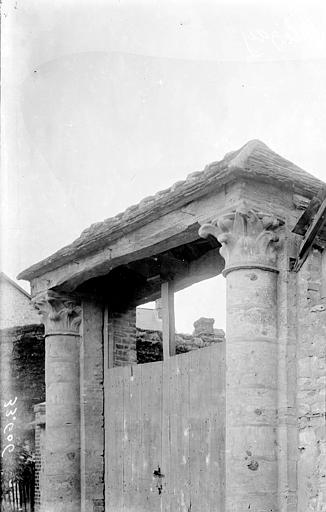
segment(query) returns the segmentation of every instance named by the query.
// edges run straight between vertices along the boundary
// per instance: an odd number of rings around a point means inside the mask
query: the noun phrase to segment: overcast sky
[[[286,2],[154,1],[7,0],[2,7],[2,162],[1,189],[1,269],[13,278],[22,270],[72,241],[90,224],[114,215],[129,206],[216,160],[254,138],[264,141],[269,147],[326,182],[326,65],[326,2]],[[215,316],[217,327],[224,327],[224,278],[219,278],[178,295],[176,302],[178,330],[191,330],[192,322],[200,316]]]

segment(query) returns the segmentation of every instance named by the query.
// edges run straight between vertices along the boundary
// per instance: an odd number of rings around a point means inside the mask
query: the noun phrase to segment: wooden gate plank
[[[141,366],[134,365],[129,368],[128,379],[128,395],[125,387],[125,407],[124,411],[125,425],[125,440],[124,473],[125,486],[124,501],[124,512],[141,512],[142,508],[140,488],[140,479],[142,463],[141,458],[142,455],[141,446]]]
[[[170,444],[170,431],[171,427],[170,420],[171,422],[170,415],[171,399],[170,395],[171,391],[171,384],[170,380],[171,376],[171,365],[174,359],[168,358],[162,362],[162,422],[161,426],[162,444],[162,473],[164,474],[164,478],[162,478],[162,483],[163,489],[162,489],[161,512],[171,512],[170,502],[171,500],[171,480],[173,476],[173,473],[171,469]]]
[[[198,421],[200,426],[199,443],[199,487],[198,491],[199,501],[207,512],[215,512],[217,500],[216,489],[216,469],[212,466],[211,439],[213,434],[211,429],[215,426],[212,421],[213,412],[217,409],[218,404],[211,402],[210,388],[212,384],[216,385],[216,371],[211,374],[211,369],[210,360],[213,359],[215,347],[209,347],[206,349],[202,349],[200,352],[199,364],[200,370],[198,377],[198,383],[199,393],[201,397],[200,402],[201,406],[198,411],[199,415]]]
[[[122,439],[123,449],[123,511],[129,510],[129,497],[131,493],[131,489],[130,489],[132,477],[131,467],[132,459],[130,439],[131,435],[130,430],[131,430],[132,414],[132,401],[130,398],[130,382],[134,367],[130,366],[125,367],[123,385],[122,393],[123,409],[123,435]]]
[[[171,484],[172,484],[170,505],[171,511],[182,512],[186,512],[190,509],[189,452],[190,431],[189,424],[189,354],[181,354],[172,359],[172,364],[171,373],[172,377],[171,381],[171,397],[170,412],[171,434],[170,458]]]
[[[219,382],[216,375],[218,370],[217,365],[219,351],[217,346],[212,346],[200,350],[191,354],[190,361],[190,415],[191,419],[190,454],[191,503],[191,512],[198,512],[202,510],[215,512],[219,511],[219,487],[218,480],[219,476],[218,453],[218,424],[216,420],[219,408]]]
[[[168,421],[168,436],[164,437],[166,443],[163,448],[165,454],[165,460],[164,467],[166,475],[165,480],[165,510],[172,512],[172,510],[178,511],[177,504],[177,490],[178,486],[176,485],[178,478],[177,463],[178,465],[178,450],[177,433],[179,396],[178,389],[179,385],[178,372],[178,361],[177,356],[164,362],[166,367],[165,378],[167,381],[167,385],[165,386],[167,397],[166,396],[167,403],[165,408]]]
[[[190,413],[190,445],[189,449],[190,463],[190,490],[191,512],[199,512],[200,495],[198,497],[199,489],[199,473],[200,469],[199,456],[199,447],[200,426],[198,420],[199,411],[201,399],[205,400],[205,398],[200,396],[200,390],[198,384],[198,377],[200,368],[199,363],[199,351],[189,353],[189,371],[190,393],[189,391],[190,401],[189,407]],[[204,506],[201,510],[205,510]]]
[[[210,375],[211,375],[209,392],[211,400],[211,409],[212,433],[210,441],[211,465],[210,479],[211,483],[210,494],[210,499],[212,503],[216,499],[216,509],[212,508],[212,510],[223,510],[224,502],[224,491],[225,481],[224,477],[225,457],[225,344],[218,344],[214,349],[210,362]],[[211,486],[214,481],[215,487]]]
[[[222,343],[170,358],[166,361],[111,369],[106,372],[105,386],[106,414],[106,512],[124,512],[218,512],[222,509],[223,493],[224,407],[224,365]]]
[[[142,365],[142,459],[143,463],[142,470],[143,487],[142,491],[143,495],[143,512],[150,511],[160,510],[161,506],[161,496],[158,485],[158,478],[154,476],[154,471],[162,470],[162,441],[161,437],[162,415],[161,393],[162,385],[162,362],[156,362]]]
[[[108,511],[123,512],[123,437],[124,433],[123,424],[124,420],[123,403],[123,395],[125,368],[121,367],[117,367],[109,370],[107,373],[106,386],[106,411],[110,411],[106,416],[106,452],[107,456],[106,473],[106,506]]]

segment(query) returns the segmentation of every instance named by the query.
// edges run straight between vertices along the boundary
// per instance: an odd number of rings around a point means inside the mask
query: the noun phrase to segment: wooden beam
[[[171,356],[175,355],[175,329],[174,306],[174,295],[173,284],[170,280],[162,283],[161,289],[162,309],[162,324],[163,346],[163,359],[166,360]]]
[[[324,200],[325,200],[326,196],[326,187],[324,187],[318,192],[317,196],[312,198],[306,209],[301,216],[292,231],[297,234],[301,235],[305,235],[313,218]]]
[[[55,268],[43,267],[39,275],[31,278],[32,294],[34,296],[41,292],[50,288],[59,287],[61,291],[72,292],[83,283],[89,279],[106,275],[115,268],[135,261],[153,256],[184,244],[192,242],[199,239],[198,230],[201,223],[206,222],[210,219],[215,217],[217,212],[225,207],[225,194],[223,188],[216,193],[189,204],[186,208],[174,211],[160,217],[132,232],[127,235],[121,229],[119,238],[111,241],[104,247],[84,254],[66,262],[62,261],[61,265]],[[23,279],[28,278],[25,271],[19,277]]]
[[[220,274],[223,270],[225,266],[224,260],[220,255],[218,249],[212,249],[199,258],[185,265],[183,271],[173,275],[173,283],[174,293],[175,293],[201,281],[212,278]],[[137,287],[132,298],[131,297],[129,306],[133,305],[137,306],[147,302],[155,300],[161,296],[161,290],[162,282],[167,281],[166,277],[159,276],[155,276],[155,279],[148,280],[146,284]],[[108,285],[107,289],[115,288],[115,285]]]
[[[312,223],[306,233],[299,250],[299,254],[293,268],[294,271],[298,272],[306,260],[313,246],[315,240],[318,235],[322,230],[326,222],[326,199],[324,199]]]

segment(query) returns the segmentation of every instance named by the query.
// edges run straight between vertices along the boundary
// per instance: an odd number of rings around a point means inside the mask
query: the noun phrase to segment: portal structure
[[[21,273],[19,277],[30,281],[35,305],[42,315],[46,330],[46,443],[44,487],[41,491],[41,512],[114,511],[134,512],[152,510],[235,512],[294,512],[321,511],[326,506],[325,473],[325,341],[326,337],[325,266],[326,229],[321,210],[306,214],[324,184],[272,151],[259,141],[253,141],[203,170],[110,219],[89,227],[75,242]],[[174,355],[173,293],[191,284],[221,274],[227,279],[227,319],[226,342],[187,354]],[[134,327],[136,305],[163,298],[163,340],[164,360],[142,369],[136,365]]]

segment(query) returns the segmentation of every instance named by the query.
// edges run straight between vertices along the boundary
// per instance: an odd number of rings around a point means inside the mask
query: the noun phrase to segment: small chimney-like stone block
[[[210,334],[214,335],[214,322],[215,322],[214,318],[208,318],[202,317],[200,318],[194,322],[194,330],[193,335],[195,336],[199,336],[202,334],[206,334],[204,335]]]

